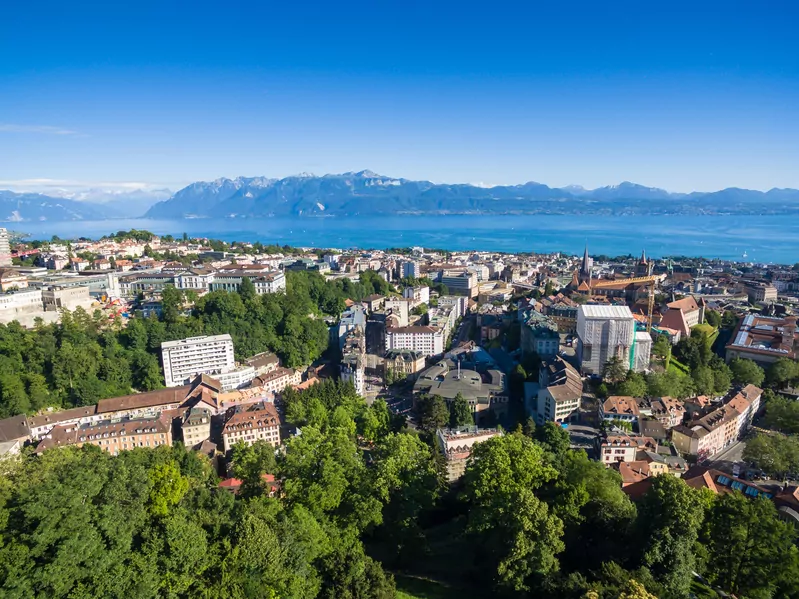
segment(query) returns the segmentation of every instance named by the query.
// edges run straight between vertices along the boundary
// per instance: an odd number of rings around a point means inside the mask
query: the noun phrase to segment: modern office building
[[[162,343],[162,361],[164,369],[166,387],[172,387],[184,385],[192,378],[198,374],[212,374],[235,369],[234,349],[232,339],[229,334],[212,336],[200,336]]]
[[[441,278],[441,283],[445,285],[451,293],[468,297],[473,298],[477,296],[478,284],[477,275],[471,272],[445,272]]]

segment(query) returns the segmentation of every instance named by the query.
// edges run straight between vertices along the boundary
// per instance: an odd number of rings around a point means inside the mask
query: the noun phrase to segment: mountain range
[[[604,214],[610,215],[639,214],[799,214],[799,189],[775,189],[765,192],[731,188],[715,192],[674,193],[629,182],[590,190],[575,186],[556,189],[534,181],[518,185],[484,187],[467,184],[441,184],[388,177],[369,171],[333,175],[317,176],[306,174],[277,179],[263,177],[227,179],[194,183],[178,191],[172,198],[154,205],[145,216],[155,218],[207,217],[214,218],[247,217],[394,215],[401,214]]]
[[[469,214],[568,214],[581,215],[799,214],[799,189],[773,189],[767,192],[733,188],[712,192],[674,193],[629,182],[593,189],[571,186],[559,188],[533,182],[516,185],[483,186],[468,184],[442,184],[384,176],[368,171],[318,176],[305,173],[284,178],[250,177],[222,178],[209,182],[195,182],[172,194],[167,190],[106,193],[101,190],[86,190],[59,197],[37,193],[20,193],[0,190],[0,220],[21,222],[25,221],[92,220],[142,216],[160,219],[200,218],[248,218],[314,216],[348,216]]]

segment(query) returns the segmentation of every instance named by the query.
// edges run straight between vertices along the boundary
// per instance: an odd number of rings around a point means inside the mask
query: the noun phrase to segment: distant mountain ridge
[[[535,182],[513,185],[485,187],[471,184],[442,184],[389,177],[366,171],[316,176],[305,173],[280,179],[257,177],[222,178],[211,182],[196,182],[178,191],[170,198],[151,207],[146,216],[152,218],[245,218],[301,216],[362,216],[412,214],[593,214],[618,215],[671,214],[799,214],[799,189],[774,189],[764,192],[733,188],[712,192],[674,193],[629,182],[590,190],[577,186],[554,188]]]
[[[101,190],[86,190],[57,197],[40,193],[22,193],[0,190],[0,221],[10,222],[95,220],[138,217],[165,219],[196,218],[235,218],[408,215],[475,214],[491,215],[516,214],[604,215],[799,214],[799,189],[775,189],[765,192],[734,188],[711,192],[674,193],[629,182],[588,190],[578,185],[556,188],[535,182],[512,185],[486,186],[470,184],[443,184],[389,177],[365,170],[320,176],[304,173],[284,178],[252,177],[222,178],[208,182],[195,182],[172,194],[167,190],[139,190],[112,193]]]
[[[19,193],[0,189],[0,221],[15,222],[38,221],[57,221],[96,220],[120,216],[109,206],[59,197],[54,197],[38,193]]]

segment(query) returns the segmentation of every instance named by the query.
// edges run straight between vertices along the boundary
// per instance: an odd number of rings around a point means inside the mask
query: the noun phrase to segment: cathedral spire
[[[579,276],[580,281],[590,281],[591,277],[591,272],[590,259],[588,253],[587,244],[586,244],[583,257],[581,266]]]

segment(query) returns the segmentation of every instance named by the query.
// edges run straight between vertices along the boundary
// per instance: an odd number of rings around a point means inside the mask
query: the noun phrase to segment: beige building
[[[728,362],[736,358],[749,359],[766,366],[782,358],[795,359],[799,358],[799,334],[797,334],[797,316],[778,318],[749,314],[742,319],[732,339],[726,346],[726,358]]]
[[[649,451],[656,452],[658,446],[656,441],[649,437],[640,437],[624,435],[608,435],[601,440],[599,449],[600,461],[607,466],[617,462],[636,462],[638,451]]]
[[[75,446],[80,447],[87,444],[95,445],[115,456],[121,451],[129,450],[140,447],[154,448],[163,445],[169,446],[172,442],[171,427],[171,419],[163,416],[158,418],[112,422],[104,422],[97,424],[84,426],[70,425],[55,427],[44,437],[35,450],[39,452],[55,447]]]
[[[259,387],[265,393],[279,393],[289,386],[294,386],[300,384],[302,379],[301,371],[288,368],[280,367],[254,378],[251,382],[251,387]]]
[[[184,445],[188,448],[192,448],[209,439],[211,434],[211,412],[205,408],[197,407],[193,407],[186,411],[181,422],[181,428]]]
[[[692,296],[689,296],[667,304],[667,309],[660,322],[659,326],[672,329],[679,331],[682,336],[690,336],[690,331],[692,327],[704,323],[705,302],[700,298],[699,303]]]
[[[726,399],[723,404],[712,409],[704,415],[691,421],[686,425],[675,426],[672,430],[672,441],[676,449],[683,454],[694,455],[703,460],[714,455],[741,437],[751,424],[753,418],[759,409],[762,390],[753,385],[749,385],[738,393]]]
[[[386,353],[383,364],[386,373],[391,370],[412,380],[416,377],[417,373],[421,372],[425,367],[426,363],[425,356],[420,352],[409,350],[390,350]]]
[[[438,448],[446,460],[447,476],[449,482],[455,482],[463,476],[466,466],[474,445],[502,434],[498,429],[480,429],[475,426],[459,430],[439,429],[436,433],[436,437]]]
[[[265,401],[253,404],[237,406],[228,410],[227,418],[222,431],[224,450],[227,454],[236,443],[243,443],[247,445],[252,445],[259,441],[264,441],[276,447],[280,446],[280,418],[274,405]]]
[[[4,293],[14,289],[19,290],[28,288],[28,280],[27,276],[21,274],[15,270],[11,269],[2,269],[0,272],[0,290]]]
[[[651,415],[668,429],[678,425],[682,423],[686,411],[683,402],[677,399],[670,397],[662,397],[651,400]]]
[[[758,303],[762,303],[773,302],[777,300],[778,293],[776,287],[770,284],[751,282],[744,285],[744,290],[747,295],[749,302],[753,304]]]
[[[611,396],[599,404],[599,415],[600,419],[610,421],[616,420],[628,422],[636,422],[640,415],[638,404],[635,398],[628,396]]]

